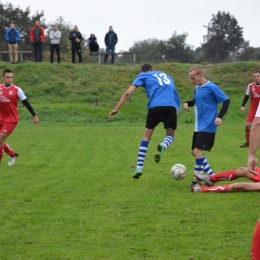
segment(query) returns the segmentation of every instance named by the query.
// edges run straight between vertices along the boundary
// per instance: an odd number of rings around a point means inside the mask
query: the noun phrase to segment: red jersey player
[[[246,91],[245,96],[242,103],[241,110],[243,112],[245,112],[245,106],[250,96],[250,106],[246,121],[245,131],[246,143],[243,144],[239,147],[244,148],[249,146],[250,131],[251,127],[251,126],[257,110],[260,99],[260,71],[255,71],[253,75],[254,77],[254,82],[249,84]]]
[[[3,82],[0,86],[0,151],[4,150],[4,145],[7,138],[14,130],[19,120],[19,116],[17,108],[17,104],[20,99],[24,105],[32,115],[33,117],[34,124],[38,125],[39,119],[33,109],[26,97],[22,89],[18,87],[13,84],[13,73],[10,69],[3,70],[2,78]],[[0,153],[0,159],[2,158],[3,154]]]

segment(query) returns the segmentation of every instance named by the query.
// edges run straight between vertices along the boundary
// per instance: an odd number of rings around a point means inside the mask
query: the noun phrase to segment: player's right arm
[[[244,98],[242,102],[241,109],[240,108],[241,112],[245,112],[245,106],[249,98],[250,94],[250,85],[248,85]]]
[[[108,116],[111,117],[113,115],[117,114],[117,113],[121,107],[129,97],[131,97],[132,94],[136,88],[136,86],[132,86],[134,85],[130,86],[128,90],[122,95],[120,100],[114,110],[111,111]]]

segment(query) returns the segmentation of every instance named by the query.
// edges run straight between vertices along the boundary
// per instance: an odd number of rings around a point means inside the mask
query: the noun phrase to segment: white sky
[[[200,46],[203,42],[203,35],[207,35],[207,29],[202,25],[207,25],[210,21],[213,15],[220,11],[228,12],[235,17],[240,27],[243,27],[243,36],[246,41],[250,41],[250,46],[255,47],[260,47],[260,35],[259,31],[260,11],[260,0],[176,0],[152,0],[150,1],[140,0],[40,0],[0,0],[4,5],[7,1],[15,7],[19,7],[24,10],[29,6],[32,14],[43,10],[45,15],[46,23],[54,21],[57,17],[61,16],[65,22],[74,25],[78,25],[79,31],[89,38],[91,31],[95,33],[101,48],[105,48],[104,41],[104,36],[111,24],[118,36],[119,41],[116,47],[116,52],[123,50],[127,51],[136,42],[151,38],[155,38],[161,40],[168,40],[176,30],[177,34],[188,33],[186,43],[191,45],[195,48]]]

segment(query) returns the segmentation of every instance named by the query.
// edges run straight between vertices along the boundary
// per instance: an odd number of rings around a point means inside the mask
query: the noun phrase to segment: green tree
[[[3,4],[0,1],[0,39],[2,39],[0,42],[0,50],[8,50],[8,45],[5,39],[5,34],[7,29],[9,28],[10,22],[15,22],[16,27],[19,31],[21,36],[21,40],[19,42],[19,50],[29,51],[32,50],[30,39],[30,30],[32,26],[34,26],[36,20],[39,20],[44,28],[46,28],[44,16],[44,12],[42,10],[40,13],[36,12],[36,14],[32,15],[29,7],[28,6],[24,12],[20,7],[15,7],[10,3]],[[6,61],[9,60],[8,55],[2,55],[2,60]],[[43,48],[45,49],[45,44]]]
[[[260,47],[256,48],[254,50],[254,58],[259,61],[260,61]]]
[[[235,54],[241,49],[241,45],[244,41],[243,36],[243,28],[239,26],[237,21],[234,16],[233,16],[228,13],[222,12],[218,12],[217,15],[213,15],[211,20],[207,27],[207,35],[203,37],[205,42],[202,46],[204,54],[204,59],[209,62],[214,62],[212,63],[229,61],[230,56]]]
[[[254,60],[256,59],[254,53],[255,55],[255,49],[249,45],[249,41],[243,41],[240,45],[238,51],[235,53],[236,57],[236,61],[247,61]]]
[[[187,44],[186,41],[188,35],[189,34],[185,33],[178,35],[175,31],[171,38],[169,38],[166,42],[166,58],[168,61],[175,62],[188,63],[192,63],[194,59],[194,52],[192,48],[192,46]]]
[[[129,47],[129,52],[138,53],[145,53],[142,55],[137,55],[137,57],[136,61],[139,63],[147,62],[152,63],[162,62],[162,60],[166,53],[166,46],[164,42],[157,39],[147,39],[149,40],[145,40],[137,42],[130,48]],[[124,58],[126,60],[132,60],[132,57],[126,57],[130,55],[125,55]]]
[[[171,38],[165,41],[156,39],[150,39],[137,42],[129,49],[129,52],[133,52],[135,53],[139,52],[143,52],[143,55],[137,55],[137,63],[148,62],[154,63],[167,62],[179,62],[186,63],[193,62],[194,58],[194,52],[191,45],[187,44],[186,41],[188,34],[182,34],[178,35],[175,31]],[[130,58],[123,54],[125,61],[126,61]]]

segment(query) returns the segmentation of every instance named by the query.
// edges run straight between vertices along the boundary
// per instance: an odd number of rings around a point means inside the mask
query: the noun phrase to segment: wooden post
[[[20,53],[20,59],[22,63],[23,61],[23,57],[21,51]]]

